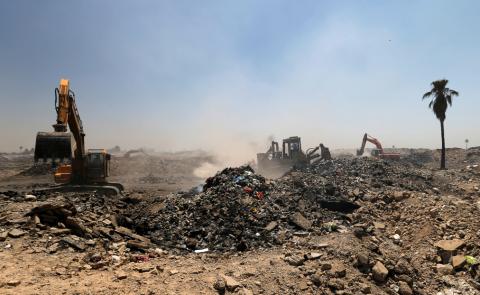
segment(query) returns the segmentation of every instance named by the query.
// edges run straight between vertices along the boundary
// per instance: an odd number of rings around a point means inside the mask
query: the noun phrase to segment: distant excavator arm
[[[357,149],[357,156],[359,156],[363,155],[367,141],[375,145],[376,147],[380,152],[381,153],[383,153],[383,148],[381,144],[378,139],[372,137],[366,133],[365,133],[363,138],[361,147],[358,151]]]

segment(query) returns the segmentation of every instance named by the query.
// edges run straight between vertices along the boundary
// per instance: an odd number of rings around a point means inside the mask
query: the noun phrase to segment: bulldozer
[[[297,136],[293,136],[282,140],[282,149],[280,150],[278,142],[272,141],[270,146],[266,153],[257,153],[257,165],[259,173],[268,174],[282,174],[292,168],[303,167],[322,156],[316,153],[322,146],[319,146],[309,149],[304,153],[302,149],[301,138]]]
[[[119,194],[124,190],[123,185],[116,183],[110,183],[106,180],[110,173],[110,165],[111,155],[104,149],[90,149],[86,152],[85,141],[85,134],[82,121],[77,108],[75,94],[70,88],[70,84],[68,79],[61,79],[59,85],[55,90],[55,109],[57,116],[56,122],[53,126],[54,132],[38,132],[36,138],[34,157],[36,163],[40,161],[46,162],[51,161],[52,165],[56,167],[54,174],[54,180],[58,185],[42,190],[55,191],[99,191],[109,194]]]

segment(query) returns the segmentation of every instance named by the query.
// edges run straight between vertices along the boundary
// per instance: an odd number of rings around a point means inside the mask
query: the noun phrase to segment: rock
[[[305,260],[304,256],[298,255],[293,255],[291,256],[286,256],[284,259],[284,261],[293,266],[298,266],[303,265],[303,264]]]
[[[108,225],[112,225],[112,223],[110,219],[106,219],[102,220],[102,223],[108,226]]]
[[[335,290],[343,290],[345,289],[345,285],[343,281],[339,279],[331,279],[327,281],[327,285],[330,289]],[[337,294],[339,293],[337,292],[336,292]]]
[[[319,258],[323,255],[320,253],[314,252],[310,252],[312,253],[308,253],[306,256],[306,259],[310,260],[314,260]]]
[[[266,231],[270,232],[271,231],[277,227],[278,223],[274,221],[271,221],[270,224],[269,222],[265,228],[265,232]]]
[[[373,278],[375,281],[380,283],[385,282],[388,275],[388,269],[379,261],[378,260],[372,269],[372,272]]]
[[[199,274],[204,272],[204,268],[200,267],[195,268],[191,269],[190,269],[189,273],[192,274]]]
[[[83,238],[87,232],[86,228],[82,223],[80,220],[80,219],[69,216],[69,217],[66,218],[64,222],[66,226],[67,227],[72,230],[73,233],[78,236],[82,236]]]
[[[26,232],[22,230],[18,229],[12,229],[12,230],[8,232],[8,235],[13,238],[18,238],[26,234]]]
[[[444,275],[448,275],[452,273],[453,271],[453,266],[450,264],[438,264],[437,263],[436,268],[437,273]]]
[[[373,224],[375,228],[375,229],[379,229],[382,230],[386,228],[386,227],[385,223],[377,222],[373,222]]]
[[[342,278],[346,276],[346,269],[343,265],[335,264],[334,264],[331,270],[331,271],[334,275],[334,276],[338,278]]]
[[[359,286],[360,289],[363,294],[371,294],[371,287],[369,285],[364,283],[360,283]]]
[[[402,274],[410,274],[411,272],[411,268],[407,261],[404,259],[400,259],[397,263],[394,268],[394,272],[399,275]]]
[[[121,262],[121,257],[117,255],[112,255],[111,258],[113,263],[116,264]]]
[[[152,271],[154,268],[154,266],[142,264],[139,265],[134,268],[135,271],[142,273],[144,273]]]
[[[8,286],[15,287],[21,284],[21,281],[19,280],[11,280],[6,283]]]
[[[298,288],[302,291],[306,291],[309,287],[310,286],[306,283],[308,282],[306,282],[302,280],[302,282],[301,280],[298,284]]]
[[[122,235],[132,238],[132,239],[142,241],[142,242],[150,244],[150,239],[147,238],[142,236],[135,233],[131,230],[127,228],[119,226],[120,227],[115,228],[115,232],[116,232]]]
[[[127,245],[128,248],[140,250],[146,250],[148,249],[152,246],[151,243],[137,240],[129,240],[126,245]]]
[[[225,276],[222,276],[224,280],[226,288],[229,291],[235,291],[241,284],[233,278],[229,276],[223,275]]]
[[[312,244],[313,247],[317,249],[323,249],[328,247],[330,245],[327,243],[319,243],[315,244]]]
[[[61,235],[70,234],[71,232],[71,230],[66,228],[61,229],[57,228],[51,228],[49,232],[52,235],[56,235],[54,236]]]
[[[464,245],[464,241],[459,239],[454,239],[452,240],[442,240],[435,243],[434,245],[439,248],[445,251],[454,251],[463,246]]]
[[[413,286],[413,280],[410,276],[403,274],[401,275],[399,275],[395,278],[399,281],[402,281],[406,283],[410,286]]]
[[[128,276],[125,272],[121,271],[119,271],[115,273],[115,278],[119,280],[122,280],[127,278]]]
[[[240,294],[238,295],[254,295],[254,293],[250,290],[246,288],[242,288],[238,293]]]
[[[55,273],[58,275],[63,275],[67,274],[67,269],[64,267],[59,267],[55,269]]]
[[[413,295],[413,292],[409,285],[405,282],[401,281],[400,283],[399,281],[399,288],[398,293],[401,295]]]
[[[30,210],[31,211],[25,215],[28,216],[33,216],[37,215],[40,219],[42,224],[52,226],[56,226],[60,222],[64,222],[68,216],[74,216],[77,212],[77,211],[73,203],[67,202],[63,202],[57,201],[59,202],[46,203],[36,207]]]
[[[0,242],[3,241],[5,241],[8,236],[8,232],[6,231],[2,231],[4,232],[0,232]]]
[[[75,240],[74,238],[70,237],[65,237],[61,239],[61,241],[74,248],[81,251],[84,251],[86,247],[85,243],[84,243],[80,240]]]
[[[198,240],[194,238],[187,238],[185,242],[186,247],[193,250],[196,249],[197,243],[198,245]]]
[[[225,280],[221,277],[218,276],[215,281],[213,286],[215,290],[216,290],[223,294],[225,291],[226,287]]]
[[[321,270],[324,271],[332,269],[332,264],[328,263],[323,263],[321,266]]]
[[[398,192],[394,192],[393,196],[395,201],[401,201],[410,197],[410,193],[408,192],[400,192],[396,191]]]
[[[452,265],[453,269],[457,270],[463,268],[463,267],[466,263],[466,259],[465,256],[461,255],[457,255],[452,257]]]
[[[52,253],[56,253],[58,251],[59,245],[58,243],[54,243],[51,245],[46,249],[47,253],[52,254]]]
[[[315,274],[311,275],[310,279],[314,284],[318,286],[323,285],[325,281],[322,276],[322,273],[320,272],[316,272]]]
[[[304,230],[308,230],[311,228],[312,224],[312,222],[305,218],[300,212],[297,212],[291,216],[291,222],[293,223],[300,228]]]
[[[368,234],[365,227],[363,226],[356,225],[353,229],[354,236],[360,239],[363,237],[368,235]]]
[[[38,198],[34,195],[29,194],[25,195],[25,199],[24,197],[25,201],[31,202],[29,201],[36,201],[37,199]]]
[[[360,254],[357,254],[357,262],[358,266],[362,267],[369,266],[369,259],[368,255],[362,253],[358,253]]]

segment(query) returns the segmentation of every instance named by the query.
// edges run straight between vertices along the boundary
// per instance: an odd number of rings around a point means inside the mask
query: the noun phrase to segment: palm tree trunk
[[[441,133],[442,145],[441,158],[440,169],[444,170],[445,168],[446,170],[446,157],[445,152],[446,154],[445,146],[445,142],[444,125],[444,120],[442,120],[440,121],[441,125]]]

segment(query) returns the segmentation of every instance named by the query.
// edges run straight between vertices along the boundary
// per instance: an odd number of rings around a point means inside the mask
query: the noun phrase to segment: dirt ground
[[[47,195],[29,199],[24,196],[36,188],[52,185],[52,176],[44,170],[32,170],[31,156],[0,157],[0,211],[0,294],[363,294],[480,294],[478,264],[464,261],[457,265],[451,260],[443,261],[445,252],[436,244],[440,241],[462,241],[448,254],[480,260],[480,178],[479,157],[458,149],[448,151],[450,170],[440,171],[436,169],[438,151],[412,153],[406,160],[407,164],[389,165],[368,158],[357,167],[381,165],[391,176],[375,176],[376,170],[352,171],[341,162],[332,162],[336,170],[330,176],[321,165],[314,169],[296,172],[271,182],[277,187],[275,192],[295,186],[286,196],[292,197],[302,192],[297,188],[300,181],[303,192],[327,187],[333,176],[338,191],[361,207],[351,213],[338,213],[339,218],[321,226],[321,230],[313,229],[292,231],[287,241],[268,247],[259,247],[245,251],[210,252],[202,253],[158,247],[140,251],[128,247],[128,241],[102,238],[80,239],[89,246],[78,250],[74,244],[62,243],[66,237],[78,238],[67,229],[32,225],[32,219],[24,215],[32,209],[53,200],[76,200],[82,196]],[[138,202],[190,189],[205,182],[192,172],[206,162],[215,161],[209,155],[195,153],[151,156],[118,157],[113,160],[112,181],[125,183],[126,206],[135,206],[132,200]],[[91,205],[91,201],[77,202],[77,206],[94,206],[79,212],[86,221],[90,215],[93,232],[101,224],[112,229],[111,216],[123,208],[114,206],[118,197],[103,197],[98,199],[102,206]],[[386,269],[383,277],[379,263]],[[22,233],[11,232],[15,229]]]

